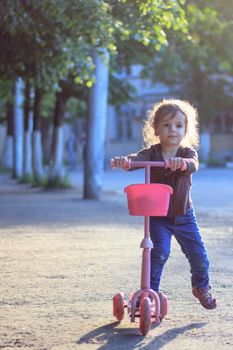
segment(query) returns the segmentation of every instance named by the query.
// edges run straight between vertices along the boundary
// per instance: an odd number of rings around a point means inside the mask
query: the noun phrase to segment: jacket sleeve
[[[150,161],[151,159],[151,149],[145,148],[143,149],[142,149],[136,153],[132,153],[126,156],[129,159],[133,161]],[[127,170],[130,171],[136,170],[141,168],[131,168]]]
[[[184,173],[190,174],[197,171],[199,166],[198,155],[195,149],[187,148],[185,154],[184,158],[187,164],[187,169]]]
[[[150,161],[151,159],[151,149],[149,148],[146,148],[142,149],[136,153],[132,153],[128,155],[127,156],[128,159],[135,161]]]

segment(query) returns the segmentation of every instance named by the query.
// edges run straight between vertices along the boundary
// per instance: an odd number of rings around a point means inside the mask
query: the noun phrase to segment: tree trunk
[[[13,177],[16,178],[22,177],[23,173],[23,88],[24,84],[22,79],[18,78],[16,81],[15,90],[15,99],[14,120],[14,157],[13,155],[14,162],[13,173]]]
[[[23,167],[23,171],[24,179],[32,179],[32,143],[30,125],[30,83],[31,82],[27,81],[25,86],[25,90],[24,97],[25,95],[24,104],[24,148]]]
[[[64,165],[63,161],[64,151],[63,125],[62,124],[65,106],[65,102],[64,100],[61,92],[56,93],[56,101],[54,113],[54,126],[53,143],[52,160],[52,164],[51,164],[49,176],[50,180],[56,178],[56,179],[64,177]]]
[[[41,125],[40,108],[41,104],[42,92],[40,88],[36,87],[35,92],[34,102],[33,129],[33,168],[34,178],[36,182],[40,182],[42,180],[43,176],[42,153],[41,132]]]
[[[95,73],[96,81],[94,85],[90,90],[88,108],[87,133],[87,141],[85,153],[85,165],[84,188],[84,199],[99,199],[103,182],[104,169],[105,151],[106,130],[107,112],[108,90],[109,64],[109,53],[107,50],[103,50],[101,57],[96,51],[94,55],[94,62],[96,66]]]
[[[8,170],[12,170],[14,162],[13,163],[14,137],[14,106],[12,102],[9,102],[6,107],[7,130],[7,133],[4,148],[2,160],[2,164],[4,168]]]

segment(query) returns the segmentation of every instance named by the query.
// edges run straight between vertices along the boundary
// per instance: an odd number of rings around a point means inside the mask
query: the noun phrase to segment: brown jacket
[[[151,183],[161,183],[170,185],[173,189],[173,194],[171,197],[168,214],[169,217],[173,217],[183,215],[188,211],[186,210],[192,207],[192,203],[191,196],[190,192],[192,184],[192,173],[198,170],[198,158],[197,153],[194,149],[187,147],[179,147],[175,157],[185,158],[187,162],[188,167],[186,171],[177,170],[172,172],[170,169],[158,168],[151,168]],[[149,148],[145,148],[141,150],[135,154],[130,154],[126,157],[135,161],[164,161],[161,150],[161,144],[157,144],[152,146]]]

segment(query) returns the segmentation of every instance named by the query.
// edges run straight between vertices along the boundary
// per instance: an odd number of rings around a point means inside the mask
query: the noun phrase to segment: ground
[[[169,300],[169,313],[160,325],[152,328],[146,337],[141,336],[138,327],[138,322],[130,323],[128,316],[120,323],[116,322],[112,314],[112,297],[119,290],[124,292],[126,297],[140,285],[141,242],[143,231],[143,218],[128,216],[125,198],[118,190],[123,186],[118,182],[124,173],[116,173],[109,175],[112,181],[105,179],[106,185],[100,201],[82,200],[82,194],[79,185],[74,189],[54,191],[48,191],[17,184],[5,176],[0,176],[0,268],[1,272],[0,299],[0,349],[32,349],[45,350],[50,349],[79,350],[116,349],[124,350],[135,349],[194,350],[233,349],[232,287],[233,283],[232,247],[233,237],[232,195],[233,191],[231,170],[204,170],[197,176],[194,191],[197,215],[210,260],[210,271],[212,290],[218,301],[218,308],[214,310],[205,310],[191,294],[189,267],[176,242],[173,240],[172,253],[164,272],[161,289],[166,292]]]

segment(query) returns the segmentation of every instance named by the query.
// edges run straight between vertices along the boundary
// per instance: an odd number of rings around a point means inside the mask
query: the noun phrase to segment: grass
[[[57,188],[61,188],[63,189],[70,188],[72,187],[70,183],[67,175],[63,176],[59,176],[58,175],[51,177],[51,176],[47,178],[47,179],[46,183],[44,187],[48,189]]]

